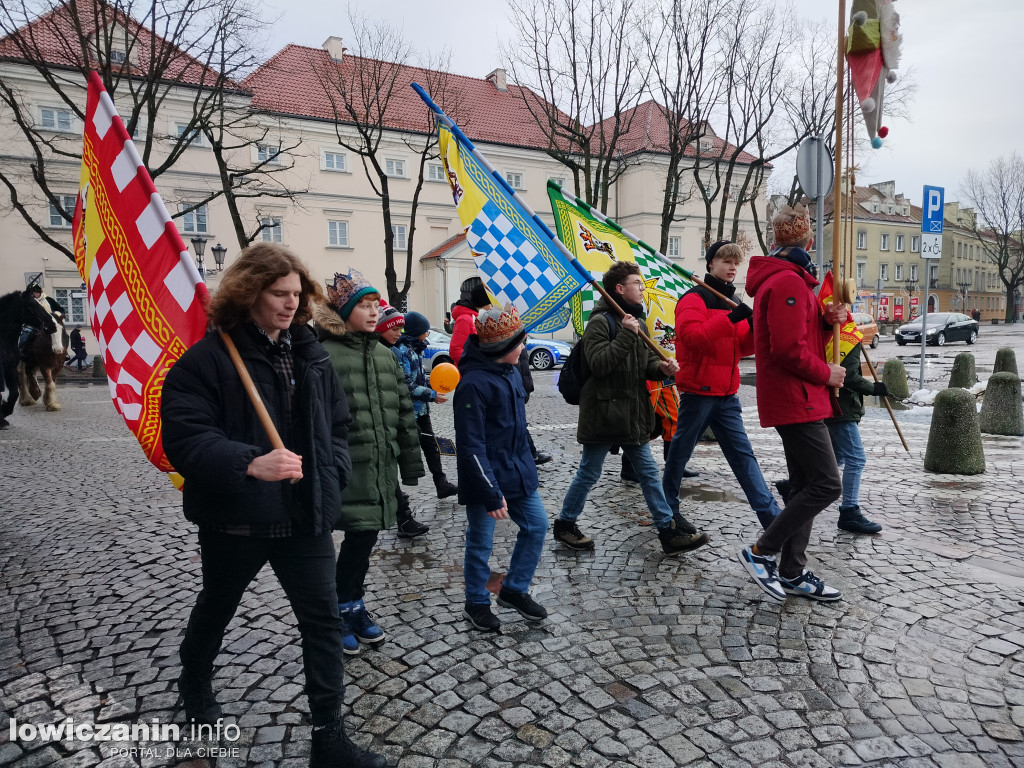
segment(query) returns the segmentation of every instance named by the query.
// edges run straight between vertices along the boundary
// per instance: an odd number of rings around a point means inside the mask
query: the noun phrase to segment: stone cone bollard
[[[1015,358],[1015,353],[1013,349],[1008,347],[997,350],[993,371],[994,373],[1008,372],[1018,376],[1018,371]]]
[[[1024,436],[1024,407],[1022,407],[1021,380],[1017,374],[1005,371],[994,374],[988,381],[979,419],[980,432],[988,434]]]
[[[882,378],[890,394],[893,398],[902,399],[909,397],[909,391],[907,373],[905,366],[901,360],[895,358],[885,361]]]
[[[949,388],[958,387],[969,389],[978,382],[975,359],[972,353],[964,352],[957,355],[954,362],[948,385]]]
[[[924,459],[925,471],[947,474],[972,475],[985,472],[985,460],[978,421],[975,396],[960,387],[940,391],[935,400],[927,447]]]
[[[92,377],[95,379],[106,379],[105,368],[102,355],[95,355],[93,361]]]
[[[706,428],[699,441],[708,442],[717,442],[717,438],[714,433],[710,426]]]

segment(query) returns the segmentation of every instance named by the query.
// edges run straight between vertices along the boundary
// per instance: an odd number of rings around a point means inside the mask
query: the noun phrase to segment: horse
[[[18,341],[23,324],[44,329],[48,333],[55,333],[57,328],[53,318],[34,298],[29,290],[12,292],[0,297],[0,367],[6,392],[0,403],[0,430],[10,425],[6,418],[12,414],[15,403],[15,396],[19,389],[19,354]]]
[[[19,405],[24,407],[36,404],[41,394],[47,411],[57,411],[62,410],[56,395],[56,380],[67,358],[69,337],[64,328],[63,319],[52,315],[50,320],[55,322],[54,331],[45,333],[37,328],[32,334],[21,349],[21,362],[18,366]],[[43,375],[44,389],[41,393],[36,376],[38,372]]]

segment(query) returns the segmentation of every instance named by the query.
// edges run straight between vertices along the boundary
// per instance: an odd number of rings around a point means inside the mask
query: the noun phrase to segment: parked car
[[[550,369],[564,362],[573,347],[565,342],[555,340],[539,339],[528,339],[526,346],[529,362],[534,369],[542,371]]]
[[[948,342],[959,341],[964,341],[968,344],[974,344],[977,339],[979,328],[979,323],[966,315],[959,313],[940,312],[929,314],[927,318],[926,340],[928,344],[941,346]],[[900,327],[896,332],[895,336],[897,343],[901,346],[913,342],[920,342],[922,327],[922,318],[918,318],[913,321]]]
[[[423,351],[422,356],[424,363],[424,370],[429,371],[436,364],[446,362],[453,362],[449,355],[449,351],[451,336],[443,330],[432,328],[428,331],[427,342],[427,348]]]
[[[858,330],[863,334],[863,343],[873,349],[875,349],[879,343],[878,328],[874,319],[870,314],[860,313],[854,313],[853,317]]]

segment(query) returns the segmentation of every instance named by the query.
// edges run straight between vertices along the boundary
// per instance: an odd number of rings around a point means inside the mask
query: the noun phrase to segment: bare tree
[[[524,104],[541,130],[549,137],[548,154],[562,164],[572,173],[575,194],[601,210],[607,210],[609,188],[627,168],[621,157],[620,142],[630,130],[635,111],[647,88],[649,71],[636,55],[643,43],[636,24],[643,14],[638,0],[511,0],[509,18],[516,44],[503,51],[514,79],[522,88]]]
[[[411,285],[417,209],[429,158],[437,157],[437,140],[432,112],[410,90],[413,49],[398,29],[382,22],[373,21],[350,12],[349,19],[353,32],[352,42],[354,55],[345,54],[341,61],[317,59],[315,71],[333,110],[337,137],[340,144],[360,158],[365,174],[381,204],[386,283],[389,303],[402,308]],[[418,155],[417,172],[411,203],[411,216],[404,249],[396,251],[391,179],[399,175],[398,168],[390,167],[384,152],[396,142],[402,143]],[[430,63],[430,68],[415,70],[436,103],[457,121],[458,93],[449,83],[448,54],[441,54]],[[421,117],[410,124],[399,112],[410,104],[410,98],[418,105],[412,109]],[[404,274],[401,280],[395,265],[400,256]]]
[[[18,0],[0,5],[0,59],[8,62],[0,79],[0,107],[28,145],[29,159],[0,164],[0,182],[7,188],[12,205],[41,240],[73,260],[72,251],[48,231],[49,216],[39,216],[46,206],[70,223],[74,211],[60,191],[81,159],[81,137],[70,129],[71,116],[81,124],[85,116],[84,86],[90,70],[98,71],[154,181],[177,165],[185,150],[204,135],[211,139],[224,134],[224,126],[237,123],[246,98],[236,81],[258,62],[248,45],[249,33],[260,26],[255,9],[247,0],[48,0],[40,3]],[[242,157],[245,153],[214,150],[222,181],[172,215],[183,215],[220,196],[230,197],[246,188],[250,177],[263,177],[268,171],[257,163],[231,165],[226,156]],[[29,68],[48,85],[59,108],[50,112],[51,124],[37,116],[16,74],[18,66]],[[257,142],[259,132],[228,144],[221,142],[219,148],[237,149]],[[167,108],[174,102],[179,119],[172,133],[165,132]]]
[[[989,261],[995,265],[1005,290],[1006,303],[1005,320],[1011,323],[1015,316],[1015,296],[1017,289],[1024,285],[1024,177],[1024,159],[1013,153],[1009,158],[999,157],[984,171],[969,171],[963,183],[962,193],[975,209],[975,216],[970,228]]]

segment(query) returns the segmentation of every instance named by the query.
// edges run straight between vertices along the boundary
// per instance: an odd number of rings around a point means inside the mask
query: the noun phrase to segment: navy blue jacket
[[[454,395],[454,414],[457,443],[457,457],[459,500],[460,504],[481,504],[489,511],[500,509],[502,497],[509,499],[524,498],[538,489],[538,474],[528,443],[525,406],[526,394],[520,374],[515,365],[498,363],[481,353],[477,336],[471,336],[467,341],[459,366],[461,378]]]

